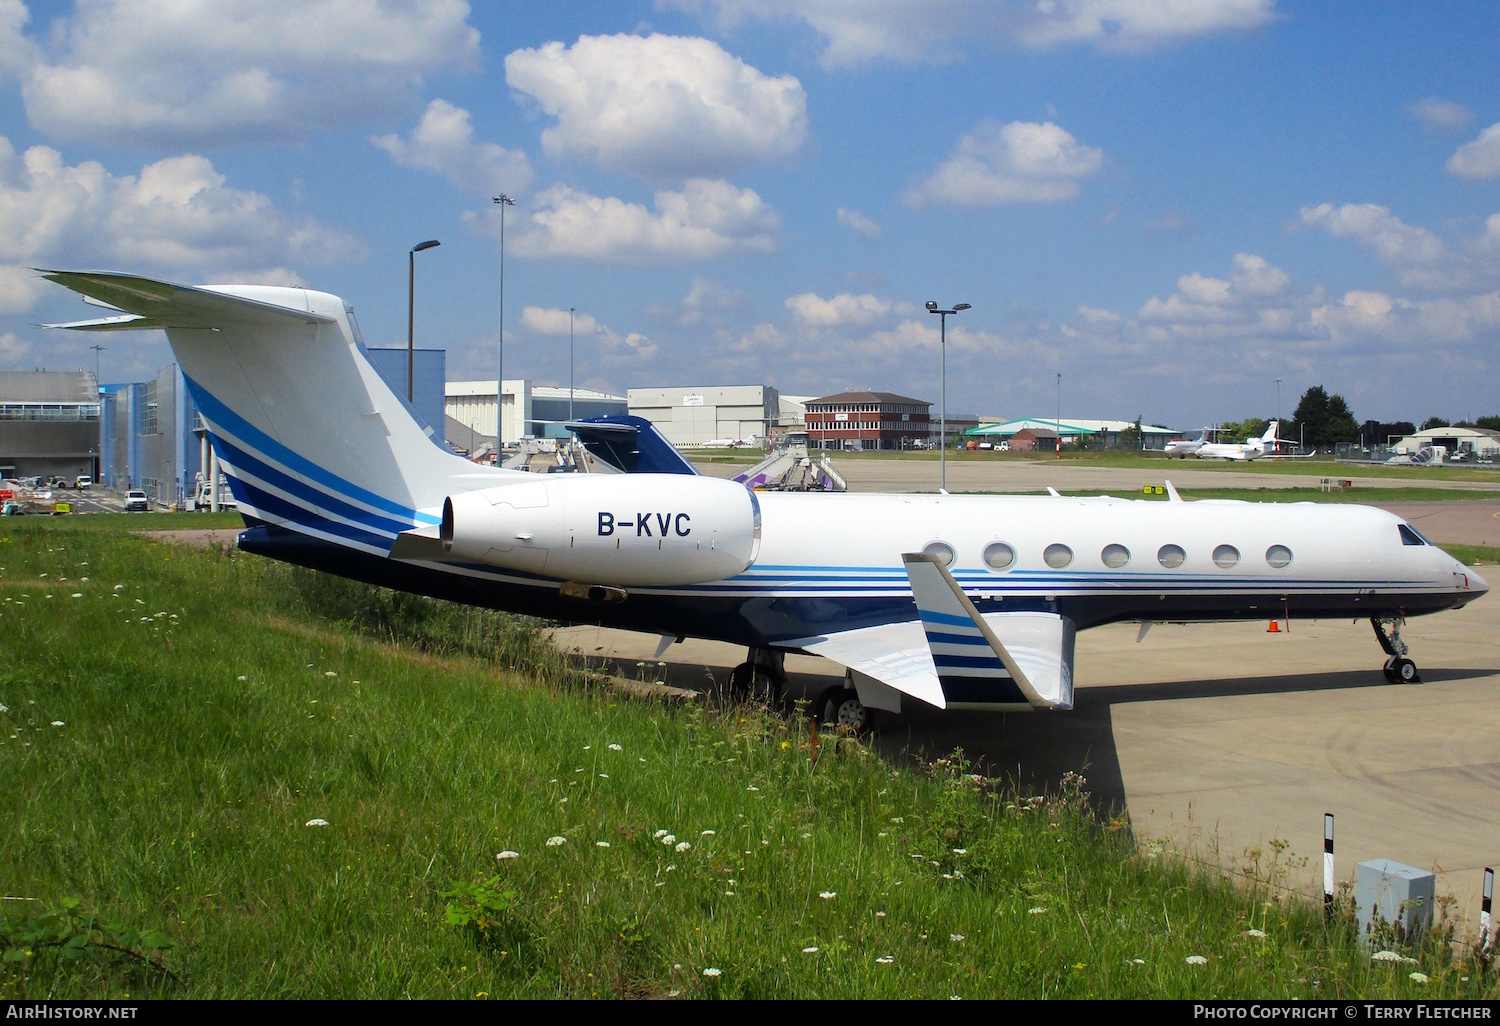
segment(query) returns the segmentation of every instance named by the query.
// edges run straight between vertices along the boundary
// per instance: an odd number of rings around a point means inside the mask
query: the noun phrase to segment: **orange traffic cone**
[[[1267,633],[1281,633],[1281,631],[1278,620],[1271,620],[1267,629]]]

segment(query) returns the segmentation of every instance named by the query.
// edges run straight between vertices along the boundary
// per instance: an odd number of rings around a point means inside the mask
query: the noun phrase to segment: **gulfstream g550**
[[[849,668],[847,689],[830,698],[839,718],[857,725],[868,707],[898,710],[904,696],[947,709],[1067,709],[1073,704],[1075,631],[1107,623],[1354,616],[1371,619],[1390,680],[1417,678],[1398,631],[1403,618],[1462,606],[1487,591],[1487,584],[1392,514],[1364,506],[1196,501],[1149,502],[1099,498],[862,494],[756,493],[734,482],[700,477],[642,420],[615,417],[576,426],[594,455],[626,473],[548,475],[476,466],[436,443],[370,365],[351,309],[336,296],[299,288],[260,286],[182,286],[116,273],[43,272],[47,278],[117,310],[111,317],[57,326],[88,330],[164,328],[249,527],[238,540],[245,551],[407,591],[558,620],[725,641],[747,646],[749,655],[733,676],[738,686],[779,686],[785,652],[815,652]]]

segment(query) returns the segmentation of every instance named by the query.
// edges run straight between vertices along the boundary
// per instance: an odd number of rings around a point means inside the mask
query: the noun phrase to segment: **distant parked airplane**
[[[1260,438],[1251,440],[1245,443],[1202,443],[1196,451],[1197,457],[1201,459],[1223,459],[1239,461],[1247,461],[1256,459],[1276,450],[1278,422],[1273,420],[1266,431]]]

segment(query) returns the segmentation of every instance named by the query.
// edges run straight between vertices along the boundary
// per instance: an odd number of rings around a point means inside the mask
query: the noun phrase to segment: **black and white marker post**
[[[1488,867],[1484,869],[1480,921],[1480,951],[1487,953],[1493,945],[1492,920],[1491,912],[1494,884],[1494,870]]]
[[[1324,822],[1325,829],[1324,848],[1324,909],[1326,918],[1332,918],[1334,895],[1334,815],[1330,813],[1325,813]]]

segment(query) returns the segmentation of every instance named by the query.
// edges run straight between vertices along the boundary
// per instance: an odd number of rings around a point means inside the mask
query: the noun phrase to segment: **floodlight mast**
[[[416,253],[440,246],[440,240],[428,240],[418,244],[409,250],[409,293],[408,316],[408,403],[414,403],[414,259]]]
[[[927,312],[940,315],[941,361],[940,446],[940,492],[946,495],[946,317],[971,308],[971,304],[963,303],[956,304],[950,309],[944,310],[939,308],[935,301],[928,300],[925,305]]]
[[[492,199],[500,208],[499,316],[497,375],[497,397],[496,448],[498,464],[498,454],[503,448],[503,352],[504,314],[504,267],[505,245],[505,207],[513,205],[515,201],[506,194],[502,193]]]

